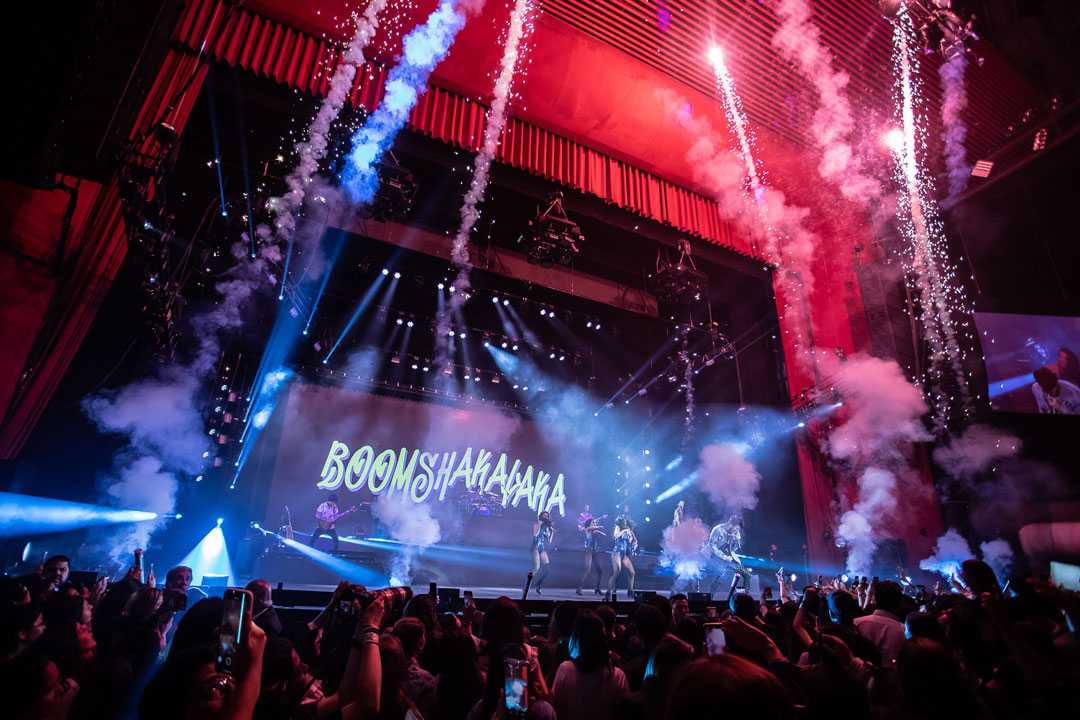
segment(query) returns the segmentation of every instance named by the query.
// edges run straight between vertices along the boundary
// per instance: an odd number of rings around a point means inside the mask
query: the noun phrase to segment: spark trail
[[[918,75],[918,44],[910,16],[906,11],[896,17],[893,36],[894,46],[893,61],[896,80],[894,90],[904,138],[903,146],[896,153],[896,180],[903,189],[898,206],[898,222],[911,250],[910,273],[913,278],[921,310],[920,319],[925,339],[930,351],[930,365],[927,371],[935,431],[940,434],[945,430],[953,399],[949,395],[949,385],[954,385],[964,413],[971,414],[968,381],[962,365],[963,353],[959,345],[954,313],[967,313],[964,289],[956,280],[952,264],[948,257],[944,229],[933,200],[934,185],[930,175],[920,163],[926,147],[925,111]]]
[[[470,287],[470,273],[471,267],[468,247],[469,237],[480,215],[478,206],[482,201],[489,182],[491,167],[505,130],[514,83],[522,75],[518,71],[524,51],[523,45],[532,33],[535,10],[535,0],[516,0],[510,16],[503,53],[494,87],[492,104],[487,114],[480,149],[475,159],[471,182],[460,210],[460,226],[454,238],[451,258],[459,270],[453,284],[457,290],[437,319],[436,337],[440,339],[440,346],[445,346],[448,335],[451,315],[460,308]]]

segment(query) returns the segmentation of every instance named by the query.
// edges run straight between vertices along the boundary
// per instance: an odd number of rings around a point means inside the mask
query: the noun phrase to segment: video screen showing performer
[[[1059,415],[1080,415],[1080,360],[1077,355],[1080,345],[1080,318],[986,313],[976,313],[975,317],[985,360],[989,396],[992,408],[999,411]]]

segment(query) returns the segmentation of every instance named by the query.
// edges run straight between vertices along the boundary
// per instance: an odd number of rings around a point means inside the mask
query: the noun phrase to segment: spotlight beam
[[[358,304],[330,350],[321,363],[327,364],[368,307],[385,280],[386,276],[378,273],[374,284],[368,288]],[[392,279],[388,294],[392,294],[398,283],[398,279]]]
[[[234,576],[224,534],[219,524],[212,528],[178,564],[191,567],[193,582],[200,585],[202,578],[208,575],[217,576],[225,576],[228,584],[233,582]]]
[[[307,335],[314,318],[317,313],[319,305],[324,294],[337,260],[345,244],[345,233],[340,233],[337,242],[330,258],[328,258],[323,272],[323,276],[308,319],[302,332],[303,335]]]
[[[5,492],[0,492],[0,537],[28,536],[62,532],[87,527],[115,524],[152,521],[159,517],[157,513],[137,510],[121,509]]]

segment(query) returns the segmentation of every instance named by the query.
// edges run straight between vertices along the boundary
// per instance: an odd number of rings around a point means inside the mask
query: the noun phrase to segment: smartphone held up
[[[252,592],[241,588],[227,588],[223,597],[224,602],[222,620],[220,628],[216,664],[217,672],[231,674],[235,671],[238,655],[247,641],[247,634],[250,630],[250,620],[252,601]]]

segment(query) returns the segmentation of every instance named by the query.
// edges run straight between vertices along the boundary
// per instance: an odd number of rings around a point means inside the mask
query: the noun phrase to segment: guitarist
[[[733,514],[728,520],[713,527],[707,542],[707,546],[714,558],[720,562],[720,566],[725,569],[729,569],[733,572],[729,594],[729,600],[741,582],[743,589],[749,592],[750,586],[750,570],[742,563],[739,552],[742,548],[742,538],[741,519],[737,514]],[[710,592],[715,591],[720,581],[719,573]]]
[[[356,509],[354,508],[340,513],[337,502],[339,498],[335,492],[328,496],[327,500],[319,505],[315,512],[315,518],[317,522],[317,529],[312,533],[309,545],[314,547],[316,540],[323,535],[329,536],[333,540],[335,553],[339,548],[339,540],[336,528],[336,520]]]

